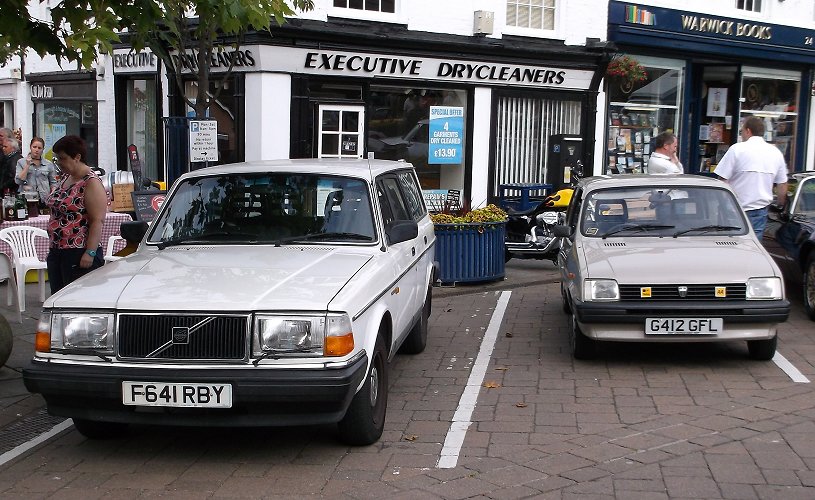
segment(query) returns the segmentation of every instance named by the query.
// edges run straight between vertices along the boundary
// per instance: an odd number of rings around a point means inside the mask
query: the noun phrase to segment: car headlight
[[[114,315],[107,313],[88,313],[74,312],[72,313],[58,313],[44,314],[38,326],[37,343],[38,351],[41,343],[40,337],[47,335],[50,326],[50,350],[86,350],[108,353],[113,353],[114,324]]]
[[[584,291],[583,296],[585,301],[619,301],[619,288],[617,283],[615,280],[607,279],[588,279],[584,281]]]
[[[780,299],[782,298],[782,283],[780,277],[768,277],[766,278],[751,278],[747,280],[746,295],[746,300],[757,300]]]
[[[342,356],[352,351],[354,344],[350,317],[345,314],[329,314],[320,316],[268,315],[257,315],[255,322],[255,328],[253,356],[286,355],[307,355]]]

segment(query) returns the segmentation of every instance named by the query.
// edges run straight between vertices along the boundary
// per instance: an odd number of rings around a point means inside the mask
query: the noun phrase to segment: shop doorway
[[[695,85],[698,90],[696,95],[700,96],[692,112],[696,118],[692,122],[691,134],[690,163],[685,171],[713,174],[716,166],[730,146],[737,140],[739,127],[738,118],[738,99],[740,87],[740,70],[738,66],[722,65],[696,64],[693,70],[698,77]]]
[[[362,146],[364,126],[364,116],[365,110],[364,106],[354,105],[319,105],[318,158],[362,158]]]

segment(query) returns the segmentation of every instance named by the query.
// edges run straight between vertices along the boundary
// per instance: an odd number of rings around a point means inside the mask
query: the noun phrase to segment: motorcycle
[[[560,245],[560,238],[554,236],[552,229],[555,225],[564,224],[566,212],[575,186],[582,174],[582,164],[578,161],[576,166],[572,169],[569,182],[570,186],[545,197],[538,205],[528,210],[520,211],[509,209],[505,240],[505,261],[515,258],[520,258],[556,261]]]

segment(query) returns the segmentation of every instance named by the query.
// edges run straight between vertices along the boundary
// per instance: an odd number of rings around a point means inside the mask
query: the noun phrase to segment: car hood
[[[583,238],[582,247],[587,267],[586,278],[614,278],[620,283],[685,283],[744,282],[746,277],[780,276],[778,269],[768,254],[752,236],[719,238],[715,237],[673,238],[646,237],[622,239]]]
[[[267,246],[179,246],[162,250],[146,249],[119,261],[112,262],[76,281],[47,300],[44,307],[73,308],[103,308],[127,310],[196,310],[213,311],[282,309],[293,310],[325,310],[333,297],[370,259],[369,249],[344,247],[292,246],[275,247]]]

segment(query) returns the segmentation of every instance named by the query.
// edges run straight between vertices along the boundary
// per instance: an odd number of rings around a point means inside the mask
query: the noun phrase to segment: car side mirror
[[[394,221],[386,226],[385,232],[389,243],[391,245],[414,239],[418,237],[418,225],[416,221],[410,220],[400,220],[398,221]]]
[[[559,225],[561,224],[552,226],[552,232],[554,236],[559,237],[567,238],[571,236],[573,232],[572,226],[566,225]]]
[[[139,244],[146,234],[148,227],[148,223],[144,221],[130,221],[124,222],[120,225],[120,235],[130,244]]]

